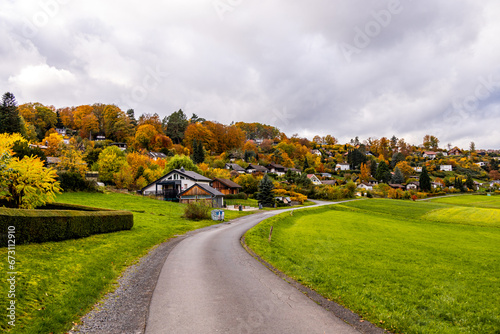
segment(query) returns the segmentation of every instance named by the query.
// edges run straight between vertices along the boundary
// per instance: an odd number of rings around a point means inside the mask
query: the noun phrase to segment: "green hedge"
[[[15,237],[16,245],[32,243],[39,243],[51,241],[59,241],[87,237],[91,235],[97,234],[114,232],[124,230],[130,230],[133,226],[133,214],[126,211],[116,211],[105,209],[92,208],[83,206],[58,203],[48,205],[39,209],[33,210],[0,208],[0,226],[1,240],[0,247],[7,247],[7,235],[9,228],[15,227]]]

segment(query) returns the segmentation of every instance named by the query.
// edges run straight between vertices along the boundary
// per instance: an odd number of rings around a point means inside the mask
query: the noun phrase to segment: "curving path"
[[[249,229],[264,219],[286,210],[268,211],[240,218],[231,222],[189,237],[179,243],[171,252],[165,262],[152,297],[147,322],[146,333],[150,334],[177,333],[201,334],[206,333],[308,333],[359,333],[358,331],[318,305],[298,290],[269,270],[244,250],[240,243],[241,236]]]

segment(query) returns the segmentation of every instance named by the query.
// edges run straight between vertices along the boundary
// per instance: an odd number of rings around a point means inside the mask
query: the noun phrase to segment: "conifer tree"
[[[375,178],[379,181],[386,183],[388,183],[391,179],[391,173],[389,168],[385,161],[381,161],[378,166],[375,174]]]
[[[431,189],[431,181],[426,168],[425,165],[422,170],[422,172],[419,179],[420,187],[422,191],[427,191],[428,193]]]
[[[394,171],[394,175],[392,177],[391,182],[395,184],[400,184],[404,183],[405,179],[403,174],[399,168],[397,166]]]
[[[17,103],[13,94],[8,92],[3,95],[2,99],[2,103],[0,106],[0,133],[21,133],[22,130],[21,125],[21,118],[18,111]]]
[[[274,187],[273,183],[267,174],[266,174],[262,180],[260,182],[258,186],[258,192],[256,197],[257,197],[259,204],[260,204],[264,207],[273,207],[275,203],[275,200],[273,192]]]

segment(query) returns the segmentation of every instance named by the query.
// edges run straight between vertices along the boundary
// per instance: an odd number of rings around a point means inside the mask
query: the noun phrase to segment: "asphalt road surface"
[[[241,236],[249,229],[264,219],[281,212],[275,211],[268,211],[240,218],[230,223],[191,236],[179,243],[172,251],[166,260],[152,297],[146,329],[147,334],[184,333],[194,334],[213,333],[308,333],[359,333],[358,331],[318,305],[302,293],[269,270],[247,253],[240,243]]]

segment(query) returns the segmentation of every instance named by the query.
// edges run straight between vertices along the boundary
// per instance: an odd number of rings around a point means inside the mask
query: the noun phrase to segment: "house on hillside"
[[[193,171],[187,171],[183,168],[173,170],[167,174],[138,191],[139,194],[146,196],[152,196],[161,197],[165,200],[170,201],[179,201],[179,195],[196,184],[199,184],[210,187],[212,180],[201,175]]]
[[[149,152],[148,155],[148,157],[156,161],[156,160],[161,159],[166,159],[167,157],[164,153],[158,152]]]
[[[224,194],[215,189],[208,185],[203,183],[196,183],[182,192],[178,196],[179,202],[187,204],[195,202],[203,201],[215,208],[222,208],[224,205]]]
[[[332,178],[333,177],[332,174],[328,173],[321,173],[321,176],[325,178]]]
[[[345,171],[349,171],[350,169],[350,164],[346,163],[340,163],[336,165],[335,170]]]
[[[370,184],[363,182],[364,183],[360,183],[357,187],[358,188],[363,189],[367,191],[373,191],[373,186]]]
[[[239,165],[235,163],[226,163],[224,168],[230,170],[235,171],[241,174],[243,174],[247,171],[244,168]]]
[[[114,142],[116,143],[111,143],[110,146],[117,146],[120,150],[125,151],[127,149],[127,145],[126,143],[122,143]]]
[[[413,167],[413,170],[418,173],[421,173],[423,171],[423,167]]]
[[[337,184],[337,180],[323,180],[320,182],[324,185],[328,185],[335,186]]]
[[[312,174],[308,174],[307,177],[307,178],[311,180],[314,185],[321,185],[322,183],[316,175]]]
[[[426,158],[431,159],[435,159],[437,155],[437,153],[433,151],[426,151],[425,153],[424,151],[423,157]]]
[[[246,169],[246,173],[250,174],[257,173],[267,173],[268,171],[269,170],[265,167],[257,164],[250,164]]]
[[[287,168],[286,171],[290,171],[299,175],[301,175],[302,172],[300,172],[302,171],[296,168]]]
[[[266,165],[266,167],[270,174],[271,173],[278,174],[276,175],[281,176],[285,175],[286,171],[286,167],[283,166],[278,164],[273,163]]]
[[[212,187],[220,192],[225,195],[233,195],[238,194],[242,187],[236,183],[230,180],[226,179],[219,178],[215,178],[212,182]]]
[[[406,190],[415,190],[415,191],[419,189],[420,187],[420,182],[416,181],[415,182],[411,182],[406,185]]]
[[[449,151],[448,150],[448,155],[451,156],[458,156],[462,155],[462,151],[456,147],[454,148]]]
[[[451,165],[440,165],[440,171],[451,172],[453,171],[453,166]]]

